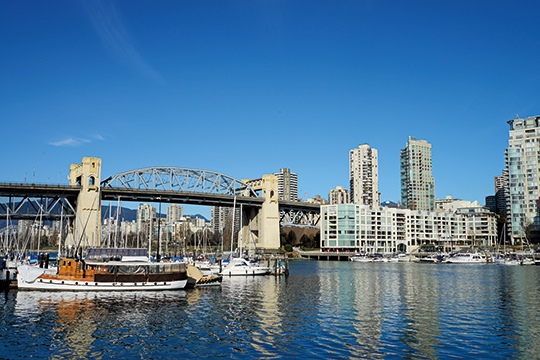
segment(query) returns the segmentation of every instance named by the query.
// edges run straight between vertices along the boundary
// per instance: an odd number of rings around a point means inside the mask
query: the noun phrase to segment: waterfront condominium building
[[[540,226],[539,211],[539,200],[538,187],[540,171],[540,116],[535,116],[524,119],[517,117],[513,120],[507,121],[510,126],[508,147],[505,153],[506,167],[509,178],[507,211],[508,229],[513,241],[524,239],[528,229],[531,235],[536,237]]]
[[[298,201],[298,175],[295,173],[291,173],[290,169],[286,168],[281,168],[280,173],[276,173],[273,175],[277,176],[278,184],[278,194],[280,200]]]
[[[401,197],[402,207],[414,210],[423,210],[434,211],[435,189],[434,179],[432,175],[432,163],[431,144],[424,140],[419,140],[415,137],[409,136],[407,143],[405,148],[401,150],[400,163],[401,187]]]
[[[347,204],[350,202],[349,197],[349,193],[347,189],[346,189],[341,186],[337,186],[336,189],[331,189],[330,193],[329,194],[329,204],[333,205],[338,204]]]
[[[350,199],[353,204],[371,205],[380,206],[380,194],[378,190],[378,151],[372,148],[367,144],[362,144],[357,148],[349,150]]]
[[[321,249],[372,253],[392,253],[404,251],[409,252],[414,251],[424,246],[434,246],[438,250],[448,252],[473,245],[493,246],[496,241],[496,216],[492,213],[481,207],[459,209],[455,212],[432,212],[428,211],[353,204],[321,206]]]

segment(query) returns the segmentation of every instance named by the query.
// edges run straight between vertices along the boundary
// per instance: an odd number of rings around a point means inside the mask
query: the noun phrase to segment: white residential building
[[[455,212],[459,209],[462,208],[477,207],[481,207],[477,200],[473,201],[474,202],[458,199],[454,199],[451,195],[447,195],[445,199],[435,199],[435,211],[441,212]]]
[[[350,203],[349,191],[341,186],[337,186],[336,189],[331,189],[329,196],[329,203],[330,205],[339,204],[346,204]]]
[[[166,220],[168,224],[172,224],[177,222],[181,220],[183,216],[183,206],[181,206],[177,204],[174,204],[167,206],[167,216]]]
[[[156,220],[156,210],[152,204],[139,204],[137,211],[137,232],[141,232],[145,223],[149,223],[151,229],[153,226],[153,224]]]
[[[536,239],[540,238],[540,227],[539,194],[538,188],[540,172],[540,116],[533,116],[525,119],[517,117],[513,120],[507,121],[510,126],[508,147],[505,152],[506,168],[508,174],[507,215],[509,231],[512,241],[524,240],[528,231]]]
[[[295,173],[291,173],[290,169],[286,168],[281,168],[280,173],[276,173],[273,175],[277,176],[278,184],[278,194],[280,200],[294,201],[298,201],[298,175]]]
[[[468,226],[477,227],[476,220],[471,220],[468,215],[448,212],[435,212],[353,204],[331,205],[321,206],[321,249],[390,253],[403,251],[410,252],[419,248],[423,245],[435,245],[439,250],[448,251],[477,244],[486,245],[494,245],[496,237],[496,228],[493,224],[491,216],[479,215],[478,226],[482,228],[482,240],[476,230],[468,231]]]
[[[372,148],[367,144],[361,144],[358,148],[349,150],[349,164],[350,186],[350,201],[355,204],[366,205],[372,205],[376,206],[380,205],[380,194],[378,190],[378,151]]]

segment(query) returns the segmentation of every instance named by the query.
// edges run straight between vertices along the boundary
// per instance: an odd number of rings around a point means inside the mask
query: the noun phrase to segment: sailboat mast
[[[57,259],[59,259],[61,254],[62,233],[63,229],[63,204],[61,207],[61,213],[60,226],[59,233],[58,248],[58,252]]]
[[[243,204],[241,204],[240,207],[240,220],[239,235],[238,239],[239,251],[240,257],[242,257],[242,248],[243,246],[242,239],[243,241],[242,237],[243,227],[242,229],[243,223],[242,224],[243,218]]]
[[[9,245],[9,206],[7,206],[6,209],[6,233],[4,247],[4,251],[6,254],[7,255],[10,246]]]
[[[232,260],[234,236],[234,231],[235,215],[236,197],[235,195],[233,203],[233,213],[231,229],[231,260]]]
[[[111,211],[111,202],[109,202],[109,206],[108,221],[108,225],[109,230],[108,233],[108,237],[107,248],[110,248],[111,240],[111,218],[112,220]]]
[[[119,230],[119,226],[120,210],[121,200],[119,195],[117,208],[116,215],[116,222],[115,226],[116,230],[115,243],[115,248],[118,248],[120,245]]]
[[[161,207],[161,200],[159,203],[159,209],[157,217],[158,221],[158,241],[157,252],[156,261],[159,262],[160,262],[161,254],[160,256],[161,250]]]
[[[37,250],[38,256],[40,251],[41,234],[42,220],[43,206],[41,202],[40,207],[40,219],[37,227],[38,231],[38,239]]]

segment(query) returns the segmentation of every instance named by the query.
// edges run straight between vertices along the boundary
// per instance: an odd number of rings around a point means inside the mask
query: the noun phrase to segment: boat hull
[[[251,264],[244,259],[234,259],[218,274],[224,276],[253,276],[266,275],[270,274],[271,270],[269,267],[260,266]]]
[[[268,268],[264,268],[266,269],[252,269],[232,270],[228,270],[224,269],[220,275],[225,276],[255,276],[266,275],[270,274],[270,269]]]
[[[37,279],[32,282],[27,282],[20,278],[18,280],[18,286],[19,290],[31,290],[74,291],[145,291],[168,290],[173,290],[182,289],[186,286],[187,280],[156,282],[151,283],[147,282],[141,282],[137,283],[131,282],[112,283],[79,281],[67,280]]]
[[[46,290],[69,291],[148,291],[184,289],[188,280],[187,272],[182,270],[182,264],[136,263],[127,263],[115,262],[103,263],[81,262],[71,259],[62,260],[61,268],[53,270],[26,265],[19,265],[18,270],[17,282],[19,290]],[[178,268],[178,272],[157,272],[161,270],[170,270],[174,267]],[[136,272],[129,272],[135,268]],[[144,273],[150,269],[149,273]]]

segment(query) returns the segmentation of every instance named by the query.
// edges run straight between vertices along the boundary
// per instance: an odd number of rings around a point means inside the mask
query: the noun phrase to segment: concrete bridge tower
[[[246,248],[249,243],[253,244],[253,239],[258,249],[267,252],[274,252],[278,250],[280,246],[280,230],[278,196],[278,178],[274,175],[263,175],[262,179],[250,181],[251,180],[243,180],[243,182],[247,182],[254,190],[262,192],[262,197],[265,200],[261,208],[256,208],[244,209],[248,219],[248,224],[244,224],[242,231],[242,238]]]
[[[101,204],[101,194],[100,190],[101,172],[101,159],[94,157],[84,157],[81,164],[71,164],[69,179],[71,186],[80,186],[80,192],[77,199],[76,206],[77,215],[74,221],[73,228],[73,236],[67,238],[66,245],[75,248],[79,245],[81,247],[100,247]]]

